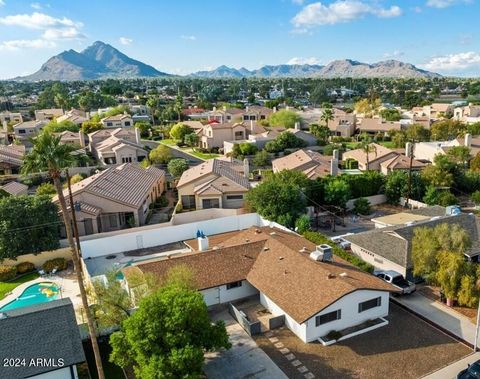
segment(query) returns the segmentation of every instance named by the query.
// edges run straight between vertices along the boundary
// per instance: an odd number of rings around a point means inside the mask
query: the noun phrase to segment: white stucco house
[[[327,245],[317,246],[297,234],[271,227],[253,227],[240,231],[227,233],[185,241],[193,253],[181,254],[163,259],[142,262],[123,269],[126,286],[131,293],[136,292],[128,285],[129,279],[146,274],[162,277],[172,268],[179,265],[188,267],[193,273],[196,287],[201,291],[208,306],[228,303],[254,295],[258,296],[260,304],[273,316],[284,316],[284,324],[304,342],[312,342],[334,331],[340,332],[352,327],[358,327],[356,334],[371,330],[372,326],[364,326],[364,323],[373,322],[378,328],[388,323],[383,317],[389,314],[389,293],[396,291],[393,287],[370,274],[361,271],[337,257],[332,257]]]

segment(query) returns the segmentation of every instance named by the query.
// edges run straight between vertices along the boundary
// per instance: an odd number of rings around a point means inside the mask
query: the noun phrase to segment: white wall
[[[378,195],[375,195],[367,197],[366,198],[369,202],[371,206],[386,203],[387,201],[386,195],[382,194]],[[352,199],[348,201],[347,200],[346,206],[347,210],[352,210],[354,207],[354,203],[356,199]]]
[[[357,245],[352,243],[351,246],[351,251],[356,255],[366,262],[372,264],[376,269],[381,270],[393,270],[400,273],[406,278],[406,268],[383,257],[373,253]]]
[[[386,316],[388,315],[389,307],[389,292],[384,291],[366,290],[358,290],[343,297],[306,321],[306,342],[310,342],[328,334],[331,330],[339,331],[346,328],[360,324],[368,320]],[[339,309],[341,309],[341,319],[324,324],[316,327],[315,320],[315,316],[326,314]],[[381,306],[373,308],[363,312],[359,313],[358,308],[359,303],[376,298],[381,296]]]
[[[285,325],[304,342],[307,342],[306,331],[306,324],[299,324],[269,298],[264,294],[260,291],[260,303],[267,309],[275,316],[284,315],[285,317]]]
[[[207,236],[227,232],[246,229],[252,226],[257,226],[261,225],[261,220],[258,214],[254,213],[231,216],[180,225],[161,224],[157,225],[153,225],[82,237],[81,242],[82,255],[84,258],[100,256],[156,246],[195,238],[197,230],[202,230]]]
[[[229,290],[225,284],[221,286],[207,289],[201,291],[204,297],[205,302],[208,306],[216,304],[221,304],[226,303],[240,299],[257,294],[258,290],[245,280],[242,281],[242,286],[230,289]]]

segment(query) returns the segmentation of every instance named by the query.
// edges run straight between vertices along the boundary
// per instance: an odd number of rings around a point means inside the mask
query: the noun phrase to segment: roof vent
[[[348,277],[348,274],[345,272],[343,272],[338,275],[341,277]]]
[[[261,232],[261,230],[260,229],[256,229],[255,232],[256,234],[260,234]]]
[[[274,231],[269,234],[272,236],[274,236],[278,234]]]
[[[283,260],[285,258],[281,256],[280,255],[279,260]]]
[[[298,251],[301,253],[308,253],[309,251],[305,246],[303,247],[301,247],[303,248]]]
[[[270,249],[268,247],[264,247],[263,250],[265,252],[269,251]]]
[[[334,279],[335,277],[335,275],[331,273],[330,272],[327,276],[327,279]]]
[[[249,239],[245,239],[245,243],[246,241],[247,243],[251,241]]]

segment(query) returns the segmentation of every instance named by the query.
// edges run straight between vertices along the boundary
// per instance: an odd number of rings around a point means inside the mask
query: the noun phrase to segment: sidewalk
[[[451,309],[445,305],[430,299],[416,292],[408,296],[398,297],[394,300],[403,305],[437,325],[441,328],[455,335],[470,345],[473,345],[475,337],[475,325],[471,323],[468,318]]]
[[[480,359],[480,351],[469,355],[466,357],[443,368],[428,375],[423,377],[422,379],[452,379],[456,378],[457,374],[464,369],[470,364]]]

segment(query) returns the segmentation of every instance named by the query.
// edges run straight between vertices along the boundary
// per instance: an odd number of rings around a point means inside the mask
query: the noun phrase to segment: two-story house
[[[104,128],[126,128],[133,127],[133,120],[132,118],[129,114],[126,113],[113,116],[106,117],[100,120]]]

